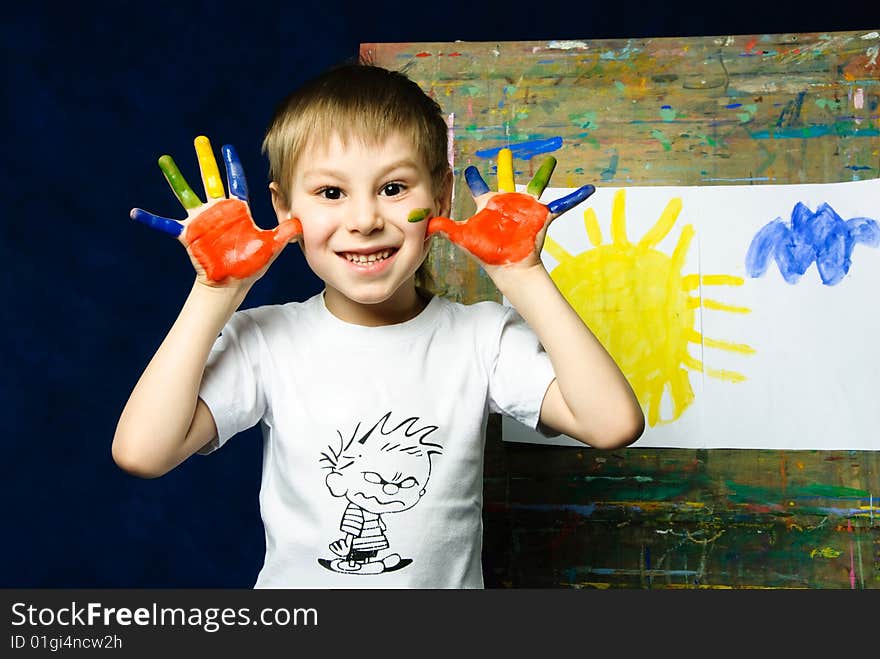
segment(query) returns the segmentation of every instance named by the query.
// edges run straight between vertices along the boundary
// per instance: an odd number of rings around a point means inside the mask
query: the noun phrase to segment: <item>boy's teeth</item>
[[[383,251],[373,253],[367,255],[363,254],[345,253],[345,257],[350,261],[356,263],[367,263],[387,259],[392,250],[381,250]]]

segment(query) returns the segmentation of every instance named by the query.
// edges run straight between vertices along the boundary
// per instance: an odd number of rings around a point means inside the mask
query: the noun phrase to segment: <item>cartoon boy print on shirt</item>
[[[338,448],[331,446],[320,460],[330,472],[324,480],[332,495],[348,500],[339,528],[343,535],[329,544],[329,548],[338,559],[317,559],[322,566],[337,572],[361,574],[374,574],[401,569],[412,562],[411,558],[402,559],[398,553],[385,553],[391,547],[382,515],[404,511],[414,507],[425,493],[431,470],[431,456],[442,452],[442,445],[427,441],[427,437],[439,427],[433,425],[419,426],[419,417],[409,417],[395,425],[391,420],[392,413],[388,412],[360,436],[360,422],[348,440],[337,430],[340,439]]]

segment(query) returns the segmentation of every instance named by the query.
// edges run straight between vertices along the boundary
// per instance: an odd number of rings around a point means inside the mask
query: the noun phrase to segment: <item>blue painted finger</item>
[[[221,150],[222,156],[226,167],[228,187],[230,195],[247,202],[249,194],[243,167],[237,154],[233,146],[229,145],[224,145]]]
[[[175,220],[154,215],[139,208],[135,208],[130,211],[130,218],[141,223],[145,224],[151,228],[176,237],[180,235],[183,230],[183,225],[179,222]]]
[[[595,191],[594,185],[585,185],[566,196],[556,200],[548,204],[548,210],[554,214],[561,214],[569,210],[591,196]]]
[[[466,168],[464,173],[466,182],[473,196],[476,197],[489,192],[490,189],[480,174],[477,168],[473,166],[470,166]]]

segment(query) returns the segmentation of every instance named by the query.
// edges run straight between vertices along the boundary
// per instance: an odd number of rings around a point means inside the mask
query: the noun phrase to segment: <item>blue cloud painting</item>
[[[849,271],[854,246],[859,243],[873,247],[880,245],[880,226],[876,220],[865,217],[860,217],[844,220],[829,204],[824,203],[814,212],[799,201],[792,211],[790,223],[783,222],[781,218],[777,218],[760,229],[751,242],[746,257],[746,270],[750,277],[760,277],[765,273],[771,257],[775,260],[781,274],[787,283],[795,284],[814,261],[823,284],[831,286],[840,282]]]

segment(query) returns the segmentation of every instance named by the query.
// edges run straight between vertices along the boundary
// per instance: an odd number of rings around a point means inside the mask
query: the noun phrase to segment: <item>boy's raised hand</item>
[[[206,136],[198,136],[194,142],[207,200],[205,203],[193,192],[170,155],[159,157],[158,164],[176,197],[187,211],[187,219],[178,220],[157,216],[138,208],[131,209],[130,218],[175,237],[185,246],[200,280],[211,286],[225,285],[234,280],[256,279],[263,274],[274,259],[287,244],[302,234],[302,226],[298,219],[287,220],[270,230],[261,229],[254,223],[248,204],[248,190],[241,163],[232,145],[224,145],[221,150],[226,167],[229,197],[226,195],[210,142]]]
[[[548,184],[557,161],[551,155],[544,160],[528,185],[526,193],[516,192],[512,163],[512,151],[503,148],[498,155],[498,192],[491,191],[475,167],[469,166],[464,172],[466,181],[477,205],[477,213],[465,222],[456,222],[446,217],[434,217],[429,222],[427,234],[442,233],[451,241],[468,251],[492,274],[493,266],[531,266],[540,262],[540,254],[547,228],[554,219],[587,198],[595,192],[594,186],[587,185],[566,196],[545,205],[538,200]]]

